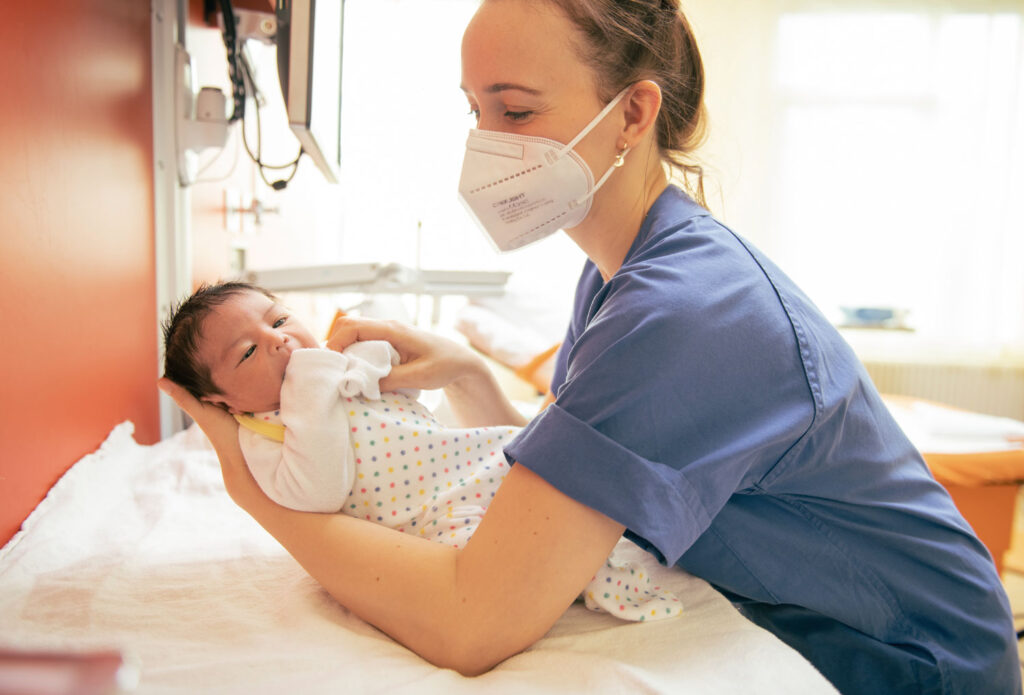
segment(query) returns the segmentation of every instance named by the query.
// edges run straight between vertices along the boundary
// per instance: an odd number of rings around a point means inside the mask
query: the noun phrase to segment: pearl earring
[[[613,166],[617,168],[622,167],[624,163],[625,154],[629,151],[628,145],[622,143],[620,150],[616,156],[614,161]]]

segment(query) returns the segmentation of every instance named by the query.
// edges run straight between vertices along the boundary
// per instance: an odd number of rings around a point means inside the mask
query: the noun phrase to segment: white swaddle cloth
[[[396,350],[387,341],[361,341],[348,346],[341,354],[349,361],[339,381],[338,390],[343,397],[363,397],[369,400],[381,400],[379,384],[380,380],[389,374],[393,366],[399,364],[400,358]]]

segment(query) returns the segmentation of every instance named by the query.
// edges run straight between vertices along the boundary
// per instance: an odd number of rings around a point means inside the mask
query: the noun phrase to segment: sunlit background
[[[974,0],[890,3],[790,1],[689,0],[683,4],[699,37],[706,63],[710,134],[701,154],[712,211],[780,264],[830,317],[842,324],[842,307],[888,307],[906,316],[895,339],[891,349],[998,356],[1024,353],[1024,40],[1021,3]],[[563,235],[509,255],[498,255],[469,220],[455,195],[465,138],[472,121],[460,88],[460,36],[477,4],[476,0],[345,0],[341,184],[317,203],[315,256],[298,262],[394,262],[425,268],[511,270],[510,291],[545,297],[544,312],[566,312],[583,256]],[[267,95],[264,140],[268,160],[294,157],[295,142],[285,128],[270,128],[281,99],[273,87],[273,48],[253,47]],[[282,262],[279,245],[256,234],[246,240],[250,267],[273,267]],[[215,172],[231,154],[207,167]]]

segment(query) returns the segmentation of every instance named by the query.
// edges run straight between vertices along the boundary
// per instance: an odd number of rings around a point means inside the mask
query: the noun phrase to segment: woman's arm
[[[515,465],[504,481],[471,541],[461,551],[346,516],[301,513],[278,506],[263,494],[246,468],[236,441],[220,436],[221,418],[177,386],[163,380],[160,386],[204,428],[211,427],[229,494],[290,552],[305,569],[342,605],[438,666],[453,668],[466,675],[480,674],[541,638],[587,584],[622,534],[624,526],[569,498],[524,467]]]
[[[247,509],[339,603],[431,662],[472,676],[482,673],[540,639],[581,592],[610,553],[624,527],[566,497],[524,467],[517,466],[508,474],[475,534],[464,549],[458,550],[343,515],[310,515],[289,511],[265,500],[255,501]]]
[[[357,340],[388,340],[399,353],[402,361],[379,383],[382,391],[409,388],[431,389],[444,388],[446,397],[452,410],[460,424],[465,427],[500,425],[522,426],[527,422],[501,390],[494,375],[481,358],[470,348],[437,335],[420,330],[401,322],[346,318],[338,319],[327,343],[329,349],[340,351]]]

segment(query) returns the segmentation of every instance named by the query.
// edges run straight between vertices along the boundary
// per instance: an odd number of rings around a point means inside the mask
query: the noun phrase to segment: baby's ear
[[[224,401],[214,396],[203,396],[199,399],[204,403],[206,403],[215,406],[233,415],[238,413],[233,409]]]

